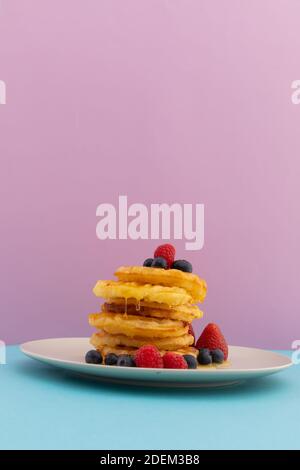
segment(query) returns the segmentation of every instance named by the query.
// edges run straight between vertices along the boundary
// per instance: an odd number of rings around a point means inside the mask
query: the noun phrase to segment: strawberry
[[[192,324],[189,324],[188,334],[192,335],[194,337],[194,341],[192,345],[193,347],[195,344],[195,335],[194,330]]]
[[[206,348],[210,350],[217,349],[221,349],[224,354],[224,360],[228,359],[228,346],[226,341],[218,325],[214,323],[209,323],[204,329],[198,340],[196,344],[196,348],[199,349]]]
[[[154,258],[163,258],[165,259],[167,263],[167,267],[170,269],[174,261],[175,257],[175,249],[173,245],[169,244],[164,244],[157,247],[154,253]]]

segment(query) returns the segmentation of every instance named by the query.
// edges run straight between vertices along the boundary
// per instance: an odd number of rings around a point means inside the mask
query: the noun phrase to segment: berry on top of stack
[[[170,244],[165,244],[160,246],[155,250],[153,258],[147,258],[142,266],[122,266],[115,273],[117,280],[113,281],[98,281],[93,290],[94,294],[105,299],[101,307],[101,313],[89,314],[89,324],[99,330],[91,336],[91,343],[97,350],[88,352],[85,361],[93,363],[104,363],[108,365],[147,367],[188,368],[196,368],[200,355],[198,349],[194,347],[195,339],[191,323],[194,319],[201,318],[203,314],[195,303],[205,300],[207,287],[205,281],[192,273],[192,266],[187,260],[175,260],[175,248]],[[216,342],[212,342],[213,346],[208,349],[211,361],[215,358],[215,363],[220,358],[217,353],[212,354],[211,349],[216,349]]]

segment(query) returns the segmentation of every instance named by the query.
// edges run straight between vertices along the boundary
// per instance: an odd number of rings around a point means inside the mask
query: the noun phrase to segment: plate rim
[[[219,366],[212,368],[190,369],[176,369],[176,373],[185,374],[186,372],[194,374],[206,372],[211,373],[221,372],[227,374],[229,374],[233,372],[244,373],[263,371],[277,371],[288,368],[293,365],[293,363],[290,357],[272,350],[253,347],[233,345],[229,345],[229,349],[231,347],[247,349],[270,353],[286,359],[286,364],[276,366],[244,369],[235,369]],[[83,365],[87,368],[104,370],[111,369],[112,366],[101,364],[90,364],[83,362],[66,359],[53,358],[26,350],[26,346],[30,344],[44,341],[63,340],[89,340],[89,337],[53,337],[49,338],[45,338],[32,340],[19,344],[19,348],[23,354],[30,358],[39,359],[45,362],[45,358],[49,360],[53,363],[76,365]],[[161,369],[155,368],[134,368],[125,366],[117,369],[125,371],[129,369],[132,373],[139,373],[134,371],[142,370],[145,373],[174,373],[175,369],[165,368]]]

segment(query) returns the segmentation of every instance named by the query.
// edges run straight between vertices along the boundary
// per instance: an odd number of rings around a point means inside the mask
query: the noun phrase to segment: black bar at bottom
[[[286,451],[230,451],[180,450],[140,450],[136,451],[130,450],[85,450],[81,451],[77,450],[72,451],[48,450],[43,451],[25,450],[4,450],[0,452],[0,463],[11,462],[19,463],[30,462],[38,464],[47,463],[51,464],[56,463],[70,463],[74,464],[87,463],[95,464],[101,466],[106,465],[113,466],[117,465],[126,468],[136,468],[141,466],[156,465],[188,465],[192,467],[195,465],[200,465],[207,462],[221,463],[225,461],[235,463],[247,462],[252,463],[300,461],[300,453],[298,450]]]

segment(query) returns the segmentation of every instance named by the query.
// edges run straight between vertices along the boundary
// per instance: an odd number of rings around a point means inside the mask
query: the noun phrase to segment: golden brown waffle
[[[197,318],[201,318],[203,314],[196,305],[185,305],[173,307],[169,307],[165,304],[149,303],[141,301],[140,303],[135,302],[134,299],[130,299],[126,302],[122,299],[111,299],[110,301],[103,304],[101,308],[102,312],[121,313],[125,313],[134,315],[147,316],[158,318],[162,318],[185,321],[190,323]],[[162,308],[163,305],[166,308]]]
[[[103,281],[99,280],[96,284],[93,290],[94,294],[98,297],[102,297],[105,299],[118,298],[122,298],[126,299],[133,298],[138,301],[145,300],[143,301],[163,303],[172,306],[190,303],[192,299],[190,294],[185,289],[178,287],[168,287],[159,285],[143,284],[139,284],[135,282],[107,281]]]
[[[104,346],[117,347],[121,347],[138,348],[142,346],[150,343],[154,345],[161,350],[175,350],[185,348],[191,346],[194,341],[193,335],[187,334],[177,337],[156,338],[140,337],[129,337],[121,334],[119,335],[112,335],[101,331],[92,335],[90,342],[98,349]]]
[[[205,281],[199,278],[196,274],[188,273],[175,269],[165,269],[137,266],[121,266],[115,273],[115,274],[119,281],[126,282],[134,282],[142,284],[151,284],[157,286],[175,287],[184,289],[192,296],[192,302],[203,302],[206,296],[207,286]]]
[[[109,313],[101,313],[89,314],[89,321],[90,325],[103,330],[108,333],[113,334],[123,334],[130,337],[135,336],[140,336],[150,338],[176,337],[184,335],[188,332],[188,326],[185,322],[167,319],[157,319],[150,317],[142,317],[134,315],[129,315]]]

